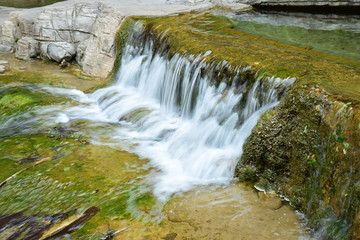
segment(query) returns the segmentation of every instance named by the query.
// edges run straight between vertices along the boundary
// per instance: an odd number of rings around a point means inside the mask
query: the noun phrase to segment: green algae
[[[360,86],[358,82],[360,75],[360,62],[331,55],[313,50],[278,42],[249,34],[235,29],[235,24],[239,30],[243,23],[235,22],[227,18],[219,16],[214,16],[207,12],[202,13],[194,13],[184,14],[174,17],[155,18],[145,20],[141,19],[146,25],[148,30],[155,38],[167,43],[170,52],[190,55],[191,54],[202,54],[209,50],[212,53],[203,59],[208,62],[221,62],[226,60],[233,70],[236,66],[252,66],[252,70],[253,74],[259,71],[262,73],[267,71],[270,76],[276,75],[283,78],[291,76],[297,78],[297,87],[306,84],[317,84],[339,98],[339,100],[357,102],[360,97]]]
[[[65,1],[63,0],[30,0],[26,1],[20,0],[0,0],[0,5],[2,6],[18,8],[31,8],[44,6],[56,3],[56,2]]]
[[[9,70],[5,72],[5,74],[0,75],[0,84],[18,83],[43,84],[60,86],[65,88],[74,87],[77,89],[87,92],[100,86],[108,85],[111,81],[111,78],[96,78],[87,76],[83,74],[77,65],[70,65],[65,69],[61,69],[56,63],[39,61],[38,60],[26,61],[19,60],[8,54],[1,54],[2,59],[9,62]],[[26,68],[23,70],[19,70],[19,66]]]
[[[117,55],[115,60],[114,65],[112,72],[112,74],[115,74],[119,68],[120,67],[123,49],[124,48],[130,33],[131,33],[132,28],[134,27],[135,21],[132,17],[126,17],[122,22],[120,27],[117,33],[116,38],[116,49]]]
[[[24,95],[21,95],[10,94],[3,96],[0,100],[0,107],[3,108],[15,108],[30,104],[35,103],[36,101],[36,100],[28,96]]]
[[[320,89],[312,87],[294,88],[279,106],[265,114],[253,130],[251,135],[244,146],[244,153],[241,160],[237,166],[236,174],[240,180],[249,181],[245,177],[246,170],[251,166],[260,183],[266,181],[269,189],[273,189],[284,195],[288,196],[293,206],[302,210],[309,218],[308,226],[315,229],[326,229],[323,233],[325,238],[347,239],[351,230],[355,236],[358,230],[350,227],[359,211],[360,207],[360,200],[356,190],[359,177],[356,173],[360,168],[358,156],[360,133],[356,128],[358,116],[358,109],[343,103],[336,101]],[[344,140],[338,142],[339,137]]]
[[[26,169],[0,188],[2,198],[0,202],[0,215],[22,212],[26,216],[47,216],[55,214],[74,213],[82,212],[90,207],[97,207],[101,210],[83,226],[78,233],[73,233],[77,238],[89,239],[83,235],[92,234],[106,226],[109,222],[134,219],[150,219],[147,214],[155,203],[155,199],[143,182],[143,177],[149,172],[149,168],[144,165],[148,161],[139,159],[136,155],[123,151],[115,146],[96,146],[90,144],[86,136],[86,132],[95,130],[88,121],[79,121],[66,125],[59,125],[48,127],[41,127],[41,123],[35,123],[36,129],[26,134],[19,131],[16,135],[6,134],[1,138],[0,147],[2,154],[0,158],[0,181],[4,180],[21,170]],[[64,72],[54,65],[33,61],[31,65],[31,70],[17,70],[13,68],[4,75],[0,75],[0,82],[3,86],[0,90],[0,122],[32,111],[39,107],[57,104],[77,104],[63,97],[59,97],[37,90],[36,84],[43,84],[60,86],[68,88],[72,86],[85,91],[90,91],[108,85],[110,79],[94,79],[80,76],[76,68],[68,69]],[[44,158],[51,159],[35,166],[36,161]],[[106,131],[107,126],[103,126],[101,131]],[[7,231],[11,232],[11,229],[5,229],[5,236]],[[16,60],[12,60],[19,64],[24,64]],[[20,226],[16,231],[23,231]]]
[[[360,37],[358,33],[342,30],[315,30],[298,27],[288,26],[276,26],[266,23],[260,23],[248,21],[236,21],[228,19],[233,29],[237,30],[256,36],[261,37],[283,43],[317,51],[337,56],[342,58],[360,61],[360,56],[358,53],[360,52],[359,43],[356,38]]]

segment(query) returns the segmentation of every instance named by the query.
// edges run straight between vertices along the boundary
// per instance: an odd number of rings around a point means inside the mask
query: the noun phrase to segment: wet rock
[[[52,60],[61,63],[64,59],[68,62],[70,61],[74,58],[76,53],[74,45],[66,42],[56,42],[54,43],[42,43],[41,46],[40,51],[40,55],[43,60]]]
[[[341,225],[344,235],[348,234],[349,226],[355,221],[355,217],[359,212],[360,207],[356,184],[359,180],[359,176],[352,173],[360,171],[360,163],[358,159],[358,153],[360,146],[358,126],[360,113],[357,107],[351,107],[345,103],[330,99],[329,94],[317,87],[307,88],[305,87],[294,89],[288,94],[283,102],[273,110],[264,114],[245,144],[241,164],[238,164],[235,175],[241,174],[241,168],[245,165],[254,165],[257,169],[257,176],[263,181],[268,183],[270,189],[275,189],[280,193],[288,197],[292,205],[298,208],[306,214],[309,219],[309,226],[320,230],[323,226],[323,219],[329,219],[329,211],[333,215],[326,225],[335,226]],[[332,234],[330,228],[323,234]],[[262,191],[267,188],[259,186]],[[273,207],[277,207],[275,202]]]
[[[4,73],[5,71],[9,69],[9,63],[6,61],[0,60],[0,73]]]
[[[249,165],[243,165],[245,166],[241,166],[239,169],[237,177],[238,177],[239,181],[243,181],[254,182],[257,180],[256,172],[257,170],[255,166]]]
[[[353,230],[352,234],[353,240],[360,240],[360,213],[359,211],[355,219],[354,224]]]
[[[39,42],[34,39],[31,37],[22,37],[17,43],[16,51],[15,53],[15,57],[24,60],[30,60],[31,58],[35,58],[39,56],[40,52],[40,47]]]
[[[64,58],[59,65],[59,67],[63,69],[67,67],[69,64]]]
[[[161,239],[168,240],[174,240],[176,238],[177,234],[175,233],[170,233],[168,234],[164,237]]]
[[[258,192],[259,197],[261,201],[262,205],[272,210],[276,210],[282,207],[283,206],[283,202],[282,201],[273,190],[268,192]]]

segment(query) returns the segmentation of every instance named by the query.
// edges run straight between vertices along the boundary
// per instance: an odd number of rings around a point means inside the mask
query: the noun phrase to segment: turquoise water
[[[232,25],[234,29],[257,36],[280,42],[337,56],[357,61],[360,61],[360,16],[323,15],[315,14],[283,13],[261,13],[253,11],[247,11],[234,14],[224,14],[231,19],[229,21]]]

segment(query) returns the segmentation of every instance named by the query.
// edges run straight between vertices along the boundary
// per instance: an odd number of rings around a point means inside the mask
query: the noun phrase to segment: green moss
[[[64,70],[64,72],[71,74],[75,76],[80,79],[84,80],[93,81],[94,79],[94,77],[91,77],[83,74],[80,70],[81,69],[72,69],[68,70]]]
[[[0,100],[0,108],[7,108],[11,109],[20,107],[26,105],[31,104],[36,102],[37,101],[29,96],[23,95],[8,94],[8,95],[3,96]]]
[[[113,70],[113,74],[117,71],[121,63],[122,53],[122,52],[127,40],[130,33],[130,31],[133,27],[135,23],[135,20],[131,17],[127,17],[127,18],[123,20],[121,25],[117,33],[116,40],[116,47],[117,55],[114,64]]]
[[[287,44],[326,53],[340,57],[350,59],[357,61],[360,61],[360,57],[358,53],[360,51],[359,44],[356,40],[358,33],[342,30],[314,30],[291,26],[275,26],[270,24],[247,21],[236,21],[229,19],[224,19],[230,22],[232,28],[249,34]]]
[[[354,103],[358,103],[360,98],[360,85],[357,83],[360,76],[360,62],[347,59],[293,45],[281,43],[241,31],[242,27],[246,27],[243,22],[235,22],[224,17],[214,16],[207,12],[202,13],[189,13],[174,17],[153,18],[146,20],[141,19],[147,27],[147,31],[155,38],[159,40],[158,44],[167,44],[170,53],[191,54],[197,55],[211,50],[211,54],[205,57],[204,60],[209,63],[227,61],[233,70],[236,66],[252,66],[252,75],[259,71],[260,75],[266,71],[269,76],[276,75],[283,78],[291,76],[297,78],[297,86],[301,86],[305,84],[317,84],[338,98],[345,102],[350,101]],[[235,30],[236,25],[240,30]]]
[[[262,181],[266,181],[271,188],[289,197],[292,205],[302,210],[309,217],[309,226],[316,229],[322,228],[327,229],[326,236],[333,236],[337,239],[345,239],[349,233],[350,226],[359,210],[360,203],[357,191],[358,175],[352,173],[360,171],[360,163],[357,156],[359,147],[360,132],[356,131],[359,117],[359,110],[350,106],[344,107],[343,103],[335,101],[317,87],[307,87],[292,89],[282,103],[273,110],[265,114],[253,130],[251,135],[243,147],[244,151],[241,162],[237,165],[236,174],[242,176],[245,166],[250,165],[257,169],[257,177]],[[324,219],[329,219],[325,224]]]

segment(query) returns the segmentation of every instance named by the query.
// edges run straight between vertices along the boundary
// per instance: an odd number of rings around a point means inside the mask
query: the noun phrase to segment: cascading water
[[[115,122],[117,126],[111,137],[122,142],[126,141],[132,143],[132,148],[127,149],[149,159],[160,171],[154,186],[154,193],[161,199],[165,199],[174,192],[185,191],[196,185],[214,183],[228,183],[232,179],[235,165],[241,156],[243,144],[262,113],[276,105],[287,86],[293,83],[294,79],[267,78],[254,81],[242,81],[241,87],[229,86],[221,79],[214,79],[216,66],[211,66],[200,59],[204,56],[181,56],[177,54],[173,56],[154,49],[152,40],[134,41],[137,36],[132,36],[124,49],[121,65],[115,83],[111,86],[86,95],[80,91],[41,86],[33,90],[46,91],[54,94],[67,96],[78,102],[78,106],[55,106],[37,109],[20,117],[13,118],[3,122],[1,128],[10,129],[15,123],[19,126],[19,119],[28,125],[46,117],[47,124],[61,123],[65,124],[80,119],[86,119],[95,122]],[[241,74],[241,70],[236,70],[233,78]],[[213,82],[220,82],[217,87]]]

